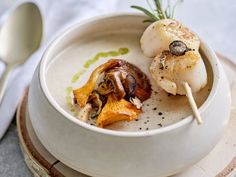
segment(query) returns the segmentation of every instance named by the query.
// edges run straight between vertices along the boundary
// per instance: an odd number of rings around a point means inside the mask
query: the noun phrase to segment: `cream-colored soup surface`
[[[138,66],[141,70],[147,74],[151,82],[153,91],[150,99],[146,100],[143,105],[143,112],[138,119],[130,122],[122,121],[111,125],[105,128],[116,130],[125,131],[144,131],[170,125],[175,123],[183,119],[192,114],[192,111],[185,96],[176,96],[170,95],[157,86],[150,76],[149,67],[152,59],[144,56],[141,50],[139,41],[140,37],[140,34],[132,32],[121,32],[123,33],[115,32],[94,36],[92,35],[82,40],[78,40],[69,47],[60,52],[51,62],[48,66],[46,75],[48,88],[54,98],[61,107],[76,118],[76,112],[80,109],[77,107],[72,107],[72,88],[75,89],[82,86],[88,79],[92,71],[98,66],[110,59],[113,58],[123,59]],[[208,83],[206,87],[194,95],[198,107],[202,105],[208,96],[212,85],[212,71],[207,61],[205,61],[208,73]],[[102,52],[117,51],[121,48],[128,48],[129,52],[126,54],[117,56],[101,57],[87,68],[83,66],[87,61],[93,58],[96,54]],[[95,125],[95,119],[89,119],[88,124]]]

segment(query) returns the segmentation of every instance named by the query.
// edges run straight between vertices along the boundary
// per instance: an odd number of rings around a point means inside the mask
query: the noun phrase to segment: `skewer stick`
[[[187,97],[193,112],[198,124],[202,124],[202,122],[203,122],[198,109],[195,101],[193,97],[191,89],[188,83],[186,82],[183,83],[186,93],[186,95]]]

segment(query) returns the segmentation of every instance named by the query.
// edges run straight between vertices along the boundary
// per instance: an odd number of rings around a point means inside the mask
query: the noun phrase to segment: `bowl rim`
[[[146,17],[140,13],[109,13],[111,14],[102,15],[90,18],[91,19],[86,19],[82,21],[71,26],[61,33],[55,37],[52,41],[47,47],[42,56],[41,60],[39,64],[39,76],[38,74],[41,89],[44,96],[53,109],[63,116],[66,119],[79,126],[88,130],[98,133],[112,136],[125,137],[137,137],[154,136],[152,135],[168,132],[187,125],[188,124],[195,123],[197,126],[192,114],[179,121],[173,124],[163,127],[157,129],[153,129],[145,131],[118,131],[100,128],[95,126],[91,126],[91,125],[80,120],[76,118],[64,110],[56,101],[50,93],[49,89],[48,89],[45,76],[47,63],[49,56],[53,48],[57,46],[57,44],[73,31],[81,27],[81,26],[89,24],[99,20],[102,20],[108,18],[132,16],[137,18]],[[220,69],[219,66],[220,64],[217,57],[215,53],[205,42],[201,40],[201,50],[207,51],[208,54],[204,54],[210,56],[211,60],[208,59],[209,63],[212,68],[213,76],[213,82],[212,87],[210,93],[204,103],[200,106],[199,110],[200,114],[207,109],[214,98],[218,89],[220,76],[219,78]]]

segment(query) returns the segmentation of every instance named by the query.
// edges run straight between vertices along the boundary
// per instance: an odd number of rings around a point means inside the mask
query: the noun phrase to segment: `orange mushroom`
[[[109,69],[114,67],[122,65],[121,60],[116,59],[112,59],[107,62],[101,65],[94,70],[91,75],[89,79],[85,85],[80,88],[73,91],[73,93],[77,103],[80,107],[84,107],[86,104],[90,95],[94,89],[95,87],[100,74]]]
[[[129,121],[136,119],[141,112],[142,114],[142,110],[141,109],[137,109],[133,104],[125,100],[126,99],[117,100],[115,95],[113,94],[109,94],[107,102],[103,108],[97,119],[96,123],[98,127],[102,127],[101,128],[113,123],[124,120]]]
[[[123,60],[117,59],[112,59],[107,62],[101,65],[94,70],[86,84],[80,88],[73,91],[75,103],[79,105],[82,111],[86,104],[91,104],[92,108],[89,112],[91,117],[97,117],[96,123],[98,127],[104,127],[115,122],[124,120],[129,121],[137,118],[142,112],[141,106],[143,101],[147,100],[151,94],[151,85],[148,78],[138,67]],[[99,78],[103,72],[104,73],[103,78]],[[87,118],[90,115],[86,114]]]

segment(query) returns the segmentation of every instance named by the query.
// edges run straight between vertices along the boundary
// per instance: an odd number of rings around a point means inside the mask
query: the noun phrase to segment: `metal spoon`
[[[14,68],[24,63],[36,49],[40,46],[42,35],[43,27],[41,14],[37,5],[31,2],[26,2],[16,7],[9,15],[6,19],[2,26],[0,33],[0,58],[5,62],[6,66],[5,72],[4,72],[0,81],[0,104],[2,101],[2,99],[5,92],[10,74]]]

